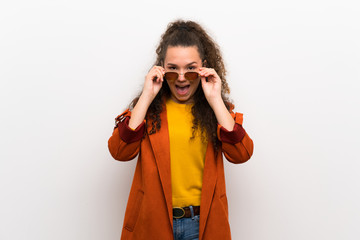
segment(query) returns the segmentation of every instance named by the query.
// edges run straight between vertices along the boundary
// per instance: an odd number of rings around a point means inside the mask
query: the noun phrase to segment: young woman
[[[229,90],[225,77],[226,72],[220,51],[218,46],[198,23],[179,20],[169,24],[156,51],[157,57],[155,64],[147,74],[142,92],[132,102],[127,110],[116,117],[114,131],[107,143],[112,157],[120,161],[128,161],[138,156],[134,177],[127,205],[121,238],[127,240],[159,240],[182,239],[223,240],[231,239],[230,228],[228,220],[228,207],[225,184],[223,154],[231,163],[242,163],[251,158],[253,151],[253,142],[242,126],[243,114],[233,112],[233,107],[227,96]]]

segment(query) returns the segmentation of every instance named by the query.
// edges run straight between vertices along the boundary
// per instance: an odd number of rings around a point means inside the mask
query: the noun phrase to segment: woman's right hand
[[[148,108],[160,90],[162,86],[163,81],[163,77],[165,73],[165,69],[160,66],[154,66],[148,73],[145,78],[145,81],[142,93],[135,106],[131,113],[131,117],[129,121],[129,128],[135,129],[143,122],[147,112]]]
[[[145,78],[145,81],[143,90],[142,95],[147,98],[151,103],[153,99],[154,99],[160,90],[162,86],[163,81],[164,81],[163,77],[165,73],[165,69],[163,67],[159,66],[154,66],[148,73]]]

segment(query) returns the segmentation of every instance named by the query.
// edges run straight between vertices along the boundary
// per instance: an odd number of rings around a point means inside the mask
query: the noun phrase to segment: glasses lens
[[[196,72],[187,72],[184,74],[185,78],[186,79],[192,81],[197,79],[199,76],[200,75]]]
[[[166,72],[165,75],[165,79],[170,81],[174,81],[178,79],[178,73],[174,72]]]

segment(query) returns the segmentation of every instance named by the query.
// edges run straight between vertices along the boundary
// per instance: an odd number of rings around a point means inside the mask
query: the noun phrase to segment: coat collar
[[[171,177],[170,154],[170,147],[167,116],[166,105],[164,101],[162,111],[160,114],[161,122],[161,126],[160,130],[153,134],[149,135],[150,142],[154,153],[165,198],[168,211],[168,214],[171,226],[173,226],[172,198]],[[203,233],[209,212],[215,188],[217,175],[216,169],[216,155],[211,141],[209,141],[207,147],[204,167],[201,200],[200,221],[199,226],[200,240]],[[149,122],[147,131],[149,132],[152,126],[151,122]]]

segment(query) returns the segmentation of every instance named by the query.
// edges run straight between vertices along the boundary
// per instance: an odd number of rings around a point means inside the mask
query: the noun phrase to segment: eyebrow
[[[197,62],[193,61],[195,62],[192,62],[186,65],[187,66],[194,64],[197,64]],[[167,65],[176,66],[178,65],[172,63],[168,63]]]

